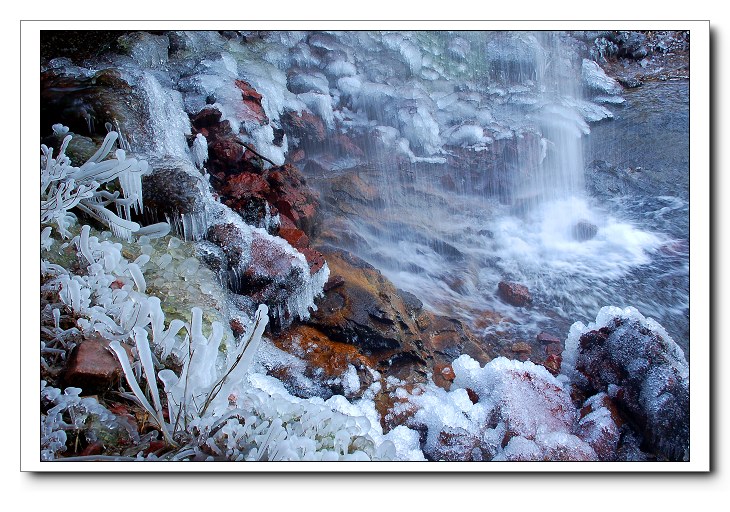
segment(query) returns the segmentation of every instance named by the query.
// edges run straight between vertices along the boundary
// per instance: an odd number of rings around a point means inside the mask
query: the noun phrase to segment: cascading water
[[[600,204],[586,189],[584,155],[591,131],[618,121],[602,121],[624,110],[621,87],[602,73],[576,39],[567,33],[473,32],[260,32],[224,36],[214,32],[178,32],[129,40],[128,55],[114,63],[145,93],[151,123],[149,139],[129,131],[133,148],[154,157],[186,159],[201,166],[203,139],[191,144],[188,117],[209,104],[218,109],[237,135],[276,165],[295,158],[295,150],[304,149],[305,157],[295,162],[323,194],[321,241],[350,250],[382,270],[397,286],[415,294],[432,310],[467,320],[487,337],[531,340],[543,329],[562,337],[573,321],[590,319],[605,304],[632,305],[638,301],[625,284],[636,280],[637,269],[649,269],[657,250],[687,233],[666,233],[665,226],[645,222],[644,213],[616,207],[613,200]],[[286,112],[308,112],[321,121],[323,134],[316,140],[282,129]],[[513,281],[528,286],[534,300],[530,308],[513,307],[497,297],[498,282]],[[242,103],[237,81],[242,79],[261,94],[265,120],[257,117]],[[641,302],[666,322],[666,314],[675,304]],[[688,319],[684,310],[677,332],[671,332],[682,345]],[[594,146],[589,158],[602,158]]]
[[[58,116],[76,132],[69,154],[83,162],[103,126],[118,132],[125,152],[148,160],[154,170],[143,177],[146,214],[165,216],[178,238],[161,239],[168,252],[158,256],[146,235],[139,239],[141,254],[129,271],[140,294],[158,288],[157,306],[176,301],[179,287],[199,302],[213,302],[237,337],[258,303],[266,303],[278,321],[247,378],[236,376],[238,391],[221,393],[221,408],[194,429],[220,432],[173,457],[242,457],[242,450],[216,447],[250,427],[250,396],[271,409],[270,433],[256,454],[273,442],[273,458],[328,458],[355,449],[343,421],[331,419],[333,410],[353,418],[359,430],[379,441],[376,457],[423,460],[688,460],[688,367],[679,346],[688,352],[688,83],[648,84],[638,90],[624,90],[593,61],[599,39],[585,34],[542,32],[208,32],[127,33],[114,39],[115,50],[75,65],[67,58],[42,59],[42,121],[50,126]],[[310,424],[330,424],[339,454],[295,446],[277,426],[308,423],[306,412],[291,417],[292,404],[317,411]],[[46,308],[42,334],[61,331],[58,309]],[[77,310],[82,292],[70,286],[58,296]],[[202,263],[220,282],[193,283]],[[141,267],[152,261],[162,273],[146,282]],[[50,225],[42,230],[42,253],[53,246]],[[42,177],[58,172],[46,149]],[[66,268],[44,260],[41,268],[71,277]],[[89,252],[87,226],[77,242],[82,256]],[[44,442],[56,441],[50,419]],[[593,389],[593,376],[606,381],[605,389]],[[152,330],[164,328],[161,308]],[[122,274],[105,289],[115,294]],[[316,314],[314,299],[328,290]],[[180,277],[167,267],[179,260]],[[64,132],[55,124],[50,140]],[[214,370],[214,349],[206,367]],[[402,290],[399,294],[378,271]],[[116,198],[109,189],[98,196]],[[74,282],[92,282],[74,274]],[[78,326],[92,326],[81,316]]]

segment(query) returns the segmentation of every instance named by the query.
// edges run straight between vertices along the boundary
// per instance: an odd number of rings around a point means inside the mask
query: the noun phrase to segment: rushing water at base
[[[662,323],[689,356],[688,165],[688,83],[650,83],[626,93],[626,104],[614,109],[615,118],[593,126],[583,148],[586,166],[587,193],[541,201],[525,207],[517,203],[506,205],[484,195],[447,190],[441,178],[451,171],[424,165],[397,170],[380,161],[377,170],[357,172],[359,179],[380,187],[385,200],[370,209],[358,205],[357,213],[335,227],[341,242],[382,270],[396,285],[418,296],[432,310],[464,319],[504,351],[516,340],[534,341],[537,332],[548,331],[562,338],[574,321],[589,321],[603,305],[633,306]],[[497,297],[497,284],[504,279],[528,286],[534,300],[527,308],[510,306]],[[577,241],[572,230],[580,220],[597,226],[596,236],[589,240]]]

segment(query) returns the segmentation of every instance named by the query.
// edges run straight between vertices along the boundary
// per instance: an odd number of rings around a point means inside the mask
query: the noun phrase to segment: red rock
[[[269,124],[269,120],[265,113],[264,109],[261,102],[262,96],[248,83],[242,80],[236,80],[235,83],[237,87],[241,90],[243,104],[247,112],[243,114],[243,118],[249,120],[257,122],[261,125]]]
[[[473,404],[475,404],[479,402],[479,397],[477,393],[473,390],[470,388],[465,388],[465,389],[470,400]]]
[[[270,188],[268,182],[261,175],[248,172],[244,172],[227,178],[225,184],[218,190],[222,195],[233,198],[241,198],[250,195],[258,195],[263,197],[270,193]]]
[[[239,336],[243,335],[246,331],[246,327],[238,320],[233,318],[230,322],[230,326],[235,336]]]
[[[545,347],[545,351],[547,355],[561,355],[563,351],[563,347],[562,344],[554,343],[552,343],[546,346]]]
[[[324,256],[318,251],[308,247],[306,247],[299,250],[305,257],[309,265],[310,269],[310,274],[313,275],[317,273],[324,265],[326,262]]]
[[[439,374],[445,379],[452,382],[456,378],[455,373],[451,365],[445,365],[436,365],[434,368],[434,372]]]
[[[288,111],[281,116],[281,120],[283,127],[288,135],[301,139],[305,142],[319,144],[325,141],[326,130],[323,121],[318,117],[308,111],[298,112]]]
[[[498,292],[500,297],[506,302],[514,306],[522,307],[527,305],[532,302],[532,298],[527,287],[523,285],[511,282],[501,281],[498,286]]]
[[[616,405],[607,395],[603,394],[601,396],[593,398],[591,403],[581,408],[579,422],[575,434],[590,445],[596,453],[601,461],[610,461],[615,460],[621,434],[621,427],[624,423]],[[596,411],[599,415],[588,416]]]
[[[262,95],[255,90],[248,82],[241,80],[236,80],[235,85],[240,89],[242,93],[242,97],[247,100],[256,101],[260,103],[262,99]]]
[[[302,149],[300,148],[290,153],[289,158],[291,162],[296,163],[301,162],[306,156],[306,152]]]
[[[562,356],[555,354],[550,354],[546,359],[543,365],[551,374],[555,376],[559,375],[562,362]]]
[[[308,187],[304,177],[293,165],[287,164],[286,165],[270,169],[266,174],[266,179],[270,187],[270,191],[266,197],[269,202],[276,207],[280,214],[290,219],[296,227],[310,235],[319,203],[316,193]]]
[[[109,341],[101,338],[85,338],[74,350],[70,356],[64,377],[65,386],[72,386],[81,388],[86,392],[98,390],[106,390],[119,381],[123,374],[121,366],[115,355],[109,349]],[[121,344],[127,350],[130,364],[133,360],[130,346]]]
[[[439,461],[469,462],[475,460],[481,460],[480,441],[474,434],[464,429],[457,427],[447,427],[438,434],[438,440],[433,452],[426,453],[431,459]],[[478,458],[474,459],[476,453]]]
[[[341,151],[349,156],[363,157],[364,153],[362,149],[356,144],[352,140],[352,139],[345,134],[339,133],[334,138],[336,143],[338,144]]]
[[[209,144],[209,158],[215,169],[220,169],[227,173],[233,173],[238,172],[243,161],[246,149],[239,141],[232,137],[228,138],[219,138]]]
[[[310,242],[308,236],[301,230],[297,228],[288,228],[284,227],[279,229],[278,235],[286,240],[293,247],[300,250],[308,247]]]
[[[540,342],[547,345],[547,344],[558,343],[558,344],[562,342],[559,338],[555,336],[545,332],[540,332],[536,337],[536,341]]]

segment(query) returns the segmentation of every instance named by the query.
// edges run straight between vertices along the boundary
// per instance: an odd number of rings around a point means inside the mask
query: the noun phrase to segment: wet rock
[[[562,362],[562,356],[558,354],[551,354],[544,360],[543,366],[554,376],[559,376]]]
[[[278,377],[282,378],[288,389],[293,390],[300,396],[307,394],[306,385],[303,385],[299,377],[302,373],[308,379],[315,383],[309,386],[310,391],[321,392],[325,388],[327,394],[342,394],[351,399],[360,398],[365,390],[373,383],[373,375],[369,369],[375,365],[372,359],[362,353],[353,345],[332,340],[323,333],[312,326],[297,324],[286,330],[272,336],[272,341],[276,347],[296,357],[302,364],[278,369]],[[354,381],[353,368],[357,376],[357,385]]]
[[[244,121],[253,121],[261,125],[269,124],[269,120],[265,112],[261,102],[262,98],[261,94],[256,91],[248,82],[238,79],[234,83],[241,91],[242,97],[242,101],[244,108],[244,112],[240,115]]]
[[[208,187],[198,171],[188,167],[186,163],[178,166],[161,163],[154,166],[153,172],[142,177],[142,194],[144,198],[144,212],[146,225],[169,220],[173,230],[177,235],[189,239],[193,238],[192,228],[193,223],[202,229],[203,218],[205,209],[205,199],[202,191]]]
[[[403,290],[397,290],[402,299],[407,309],[411,314],[415,314],[419,312],[423,309],[423,304],[421,300],[413,294],[407,291]]]
[[[336,203],[346,202],[350,204],[354,202],[367,205],[372,205],[381,204],[380,192],[376,186],[370,183],[357,173],[347,173],[330,181],[331,190],[328,194],[328,201]]]
[[[339,133],[334,136],[334,141],[338,148],[341,153],[350,157],[364,157],[365,155],[363,149],[359,146],[346,134]]]
[[[332,249],[324,250],[332,274],[343,276],[344,284],[332,290],[318,303],[318,311],[313,313],[309,323],[326,333],[332,339],[343,342],[353,343],[365,350],[376,351],[399,348],[406,338],[413,339],[413,329],[408,327],[409,318],[395,288],[372,266],[346,252]],[[398,321],[385,322],[376,320],[379,314],[381,318],[388,317]],[[407,333],[400,327],[402,322],[411,332]]]
[[[580,438],[588,443],[598,456],[600,461],[612,461],[616,460],[622,433],[621,427],[624,423],[614,402],[603,392],[590,398],[580,410],[580,418],[577,426],[576,433]]]
[[[520,342],[516,342],[511,345],[510,349],[513,353],[518,354],[518,356],[526,358],[531,354],[532,350],[531,346],[527,343],[522,341]]]
[[[422,310],[420,315],[416,317],[417,324],[422,330],[425,345],[433,352],[435,361],[448,363],[465,353],[482,364],[492,360],[481,340],[474,336],[461,321],[443,316],[434,315]]]
[[[460,322],[433,315],[423,310],[414,318],[412,303],[409,307],[399,291],[374,267],[347,252],[327,246],[320,246],[332,275],[341,277],[342,283],[329,289],[325,296],[317,301],[318,310],[314,312],[306,323],[320,331],[333,341],[354,345],[362,353],[371,357],[375,369],[385,374],[409,379],[426,377],[436,363],[445,365],[464,351],[472,352],[482,359],[490,359],[481,350],[478,342]]]
[[[545,332],[540,332],[536,337],[536,341],[537,341],[545,345],[556,343],[561,344],[562,340],[555,336]]]
[[[84,339],[71,353],[64,376],[64,385],[82,388],[86,394],[98,391],[106,391],[118,383],[123,376],[122,368],[116,357],[109,349],[109,341],[98,337]],[[127,344],[122,344],[128,354],[129,360],[133,362],[131,349]]]
[[[323,121],[318,117],[308,111],[297,112],[291,111],[287,111],[281,117],[282,126],[289,137],[290,138],[294,137],[300,139],[303,146],[313,146],[321,144],[325,141],[326,130]]]
[[[444,190],[451,191],[456,191],[456,184],[453,178],[450,174],[445,174],[440,178],[440,182],[441,186]]]
[[[309,187],[303,175],[293,165],[287,164],[286,165],[269,169],[265,174],[266,180],[269,185],[270,192],[266,199],[283,215],[289,218],[300,229],[311,237],[316,223],[316,215],[319,204],[319,200],[315,191]]]
[[[594,329],[572,327],[563,360],[569,362],[577,374],[577,386],[588,396],[602,392],[607,393],[617,406],[622,416],[637,426],[647,445],[661,457],[671,460],[686,460],[689,456],[689,367],[682,351],[661,326],[639,314],[635,309],[602,308]]]
[[[333,289],[343,285],[345,281],[343,277],[339,275],[330,275],[330,276],[324,286],[324,291],[327,292]]]
[[[617,77],[617,81],[626,88],[635,88],[639,87],[644,84],[639,78],[635,77]]]
[[[63,69],[50,69],[41,73],[41,132],[49,133],[53,124],[60,123],[68,126],[71,132],[85,136],[103,138],[107,132],[105,126],[108,122],[116,129],[121,131],[121,137],[130,142],[135,142],[142,146],[152,138],[147,121],[148,117],[146,102],[138,90],[125,81],[117,70],[103,69],[90,77],[74,76],[64,74]]]
[[[574,239],[581,242],[590,240],[596,236],[598,229],[596,225],[591,223],[587,221],[578,221],[572,228],[572,235]]]
[[[523,285],[511,282],[501,281],[498,285],[498,293],[501,299],[514,306],[521,307],[527,306],[532,302],[532,298],[527,287]]]
[[[247,150],[239,140],[232,136],[224,137],[215,138],[208,146],[209,161],[208,166],[211,172],[223,171],[226,174],[233,174],[241,171],[244,160],[244,156]]]

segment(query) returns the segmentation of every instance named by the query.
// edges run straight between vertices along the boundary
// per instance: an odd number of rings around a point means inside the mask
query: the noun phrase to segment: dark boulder
[[[583,220],[578,222],[572,226],[572,235],[574,239],[581,242],[586,241],[593,239],[596,235],[598,231],[598,227],[594,224]]]
[[[689,367],[682,351],[661,326],[642,316],[636,311],[604,308],[598,317],[605,319],[596,328],[579,333],[571,332],[564,355],[564,361],[570,362],[577,374],[576,385],[587,397],[604,391],[613,400],[623,417],[631,423],[644,438],[646,445],[660,457],[670,460],[688,460],[689,453]]]

